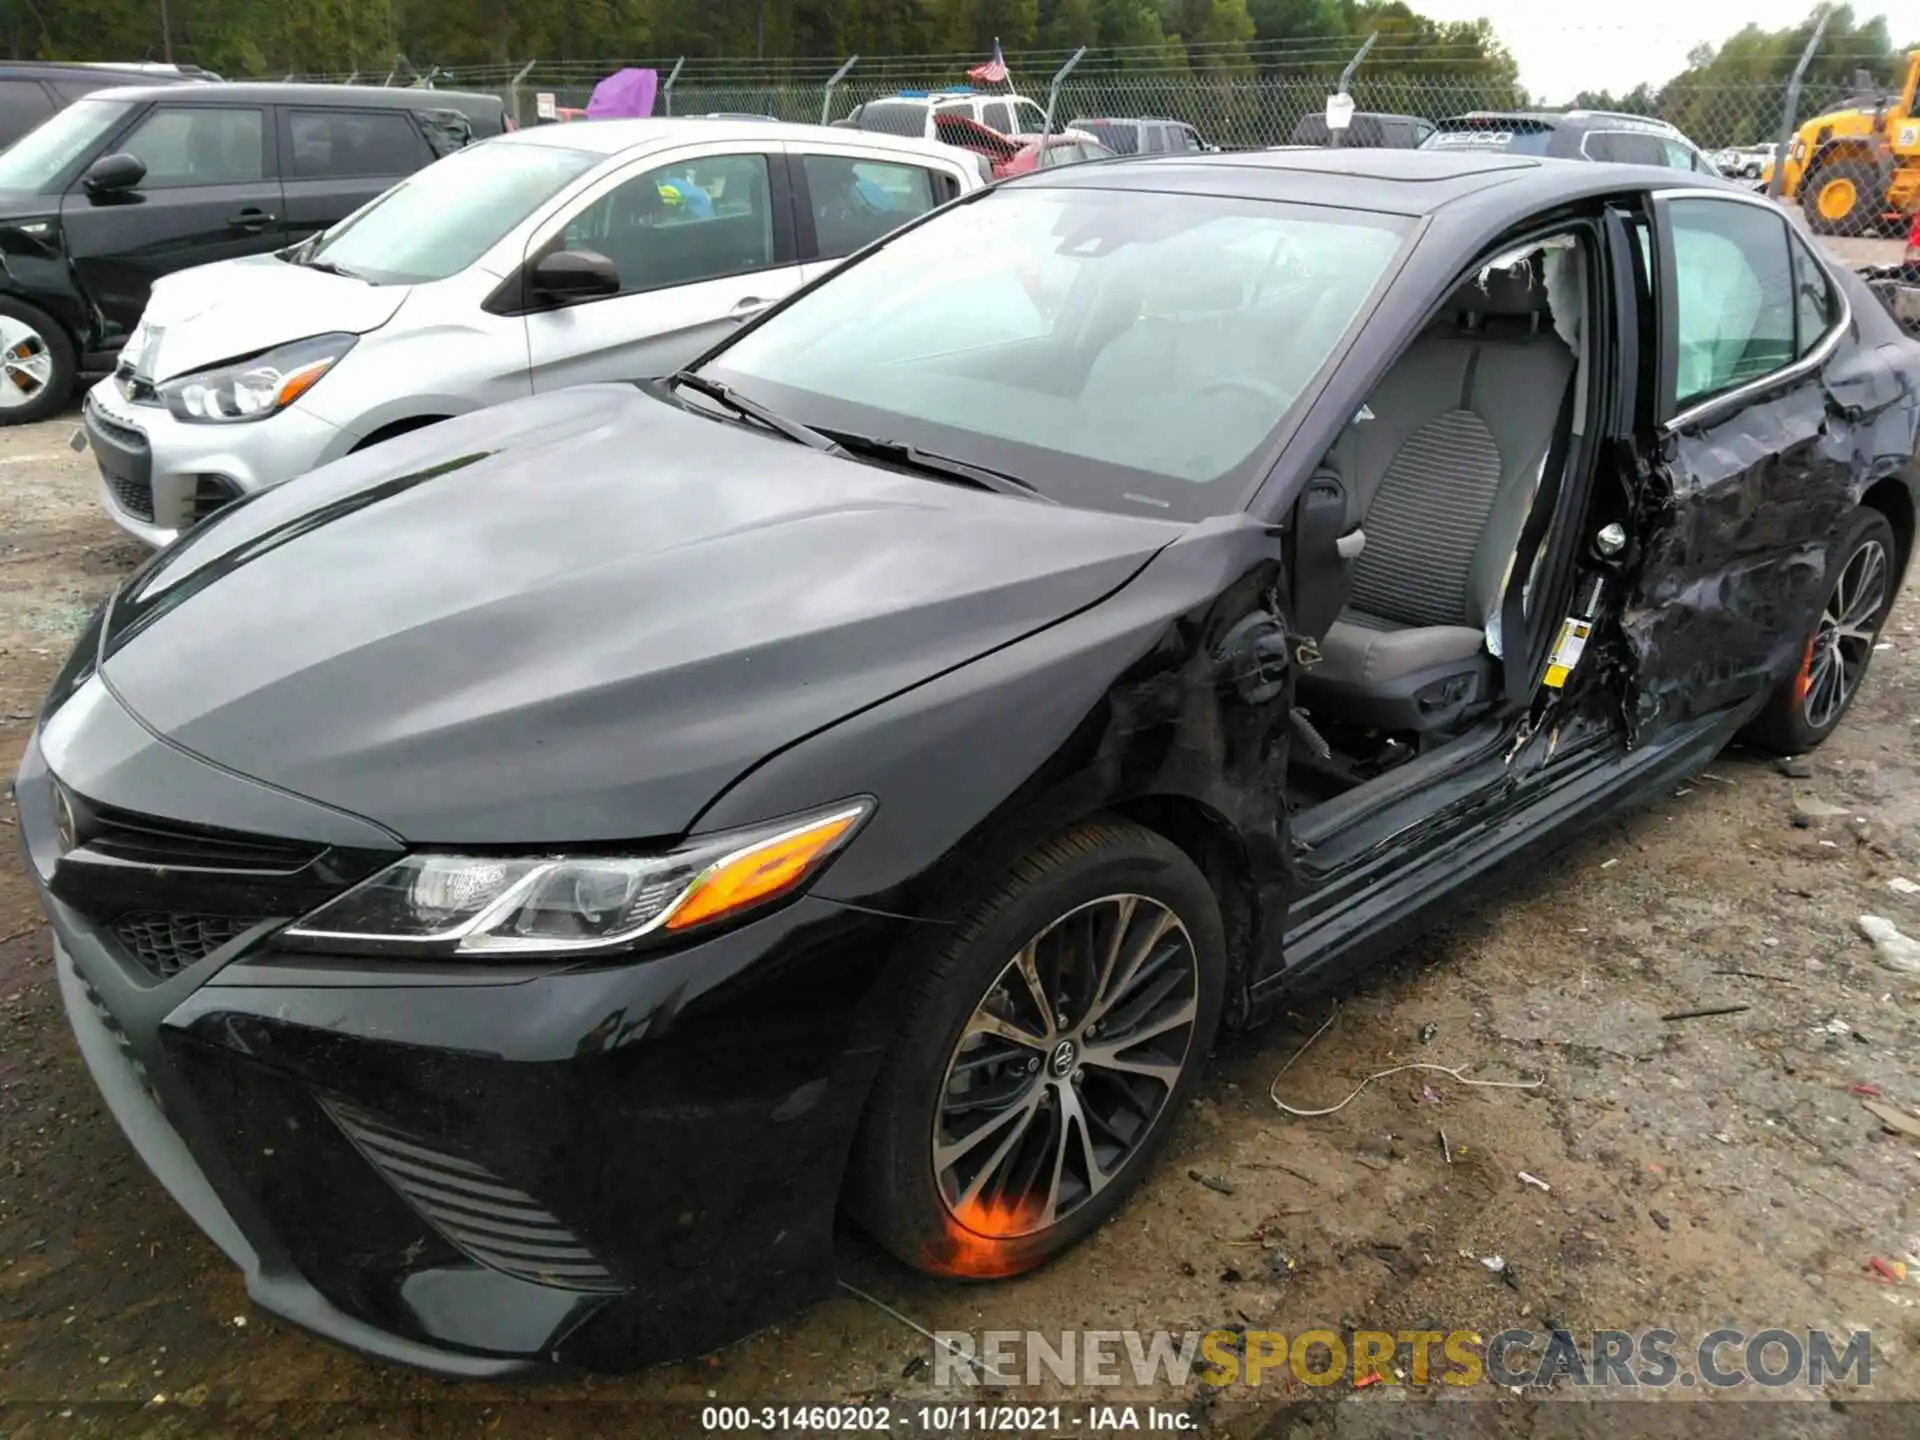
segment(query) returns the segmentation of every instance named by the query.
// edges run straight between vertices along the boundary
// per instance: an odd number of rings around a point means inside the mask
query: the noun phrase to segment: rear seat
[[[1366,543],[1352,566],[1350,603],[1321,643],[1322,661],[1300,679],[1300,704],[1315,716],[1391,731],[1429,732],[1445,729],[1498,693],[1498,669],[1485,644],[1485,621],[1495,612],[1576,359],[1553,329],[1537,262],[1463,287],[1449,309],[1456,318],[1430,330],[1394,365],[1343,442],[1337,460],[1354,487]]]

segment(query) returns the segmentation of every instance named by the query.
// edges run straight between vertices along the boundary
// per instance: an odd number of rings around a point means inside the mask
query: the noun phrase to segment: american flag
[[[988,62],[970,69],[967,73],[971,81],[989,84],[1004,83],[1009,77],[1009,70],[1003,55],[999,40],[996,37],[992,59]]]

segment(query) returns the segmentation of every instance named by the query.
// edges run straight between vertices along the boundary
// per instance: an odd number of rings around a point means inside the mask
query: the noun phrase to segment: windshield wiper
[[[844,451],[921,473],[964,482],[986,490],[1054,504],[1059,503],[1016,476],[924,449],[912,443],[841,432],[828,432]]]
[[[366,276],[331,261],[312,259],[296,262],[298,264],[323,272],[368,283],[372,283]]]
[[[795,442],[823,452],[831,452],[839,448],[835,440],[814,429],[739,395],[728,386],[688,370],[679,370],[667,377],[666,383],[669,387],[682,386]]]

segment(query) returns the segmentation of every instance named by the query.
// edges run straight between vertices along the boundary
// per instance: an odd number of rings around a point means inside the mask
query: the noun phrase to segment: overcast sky
[[[1590,5],[1571,0],[1415,0],[1414,9],[1442,20],[1488,18],[1518,61],[1521,82],[1544,103],[1565,103],[1583,88],[1625,91],[1642,81],[1661,82],[1684,68],[1686,53],[1701,42],[1718,43],[1750,21],[1768,30],[1795,25],[1811,11],[1814,0],[1610,0]],[[1886,15],[1895,45],[1920,39],[1920,0],[1854,0],[1856,16]]]

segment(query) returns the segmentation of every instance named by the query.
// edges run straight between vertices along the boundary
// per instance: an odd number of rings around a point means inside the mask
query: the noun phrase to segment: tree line
[[[1012,61],[1023,51],[1096,47],[1119,68],[1249,69],[1279,63],[1261,49],[1291,43],[1336,68],[1370,31],[1382,32],[1373,69],[1442,62],[1512,76],[1513,62],[1487,23],[1434,21],[1400,0],[553,0],[537,5],[504,0],[58,0],[0,0],[14,59],[181,60],[232,76],[386,71],[400,55],[420,70],[524,62],[685,56],[694,61],[776,62],[786,57],[988,56],[997,38]]]
[[[1791,76],[1816,28],[1817,12],[1795,26],[1769,32],[1752,23],[1719,45],[1698,47],[1689,57],[1686,70],[1662,84],[1642,84],[1620,96],[1603,91],[1581,92],[1574,105],[1656,116],[1674,124],[1698,143],[1710,147],[1768,143],[1776,140]],[[1907,54],[1920,47],[1920,36],[1907,37],[1912,43],[1896,46],[1884,15],[1860,19],[1850,5],[1840,5],[1832,11],[1820,43],[1805,73],[1798,117],[1802,120],[1858,98],[1870,103],[1874,91],[1891,91],[1903,81]]]

